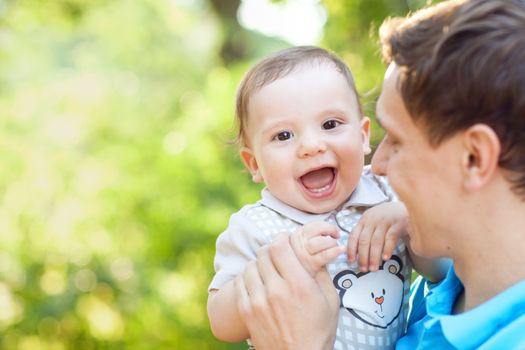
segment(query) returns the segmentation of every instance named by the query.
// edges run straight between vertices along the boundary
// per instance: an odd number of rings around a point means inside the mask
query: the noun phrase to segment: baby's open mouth
[[[311,171],[300,177],[301,182],[305,188],[314,193],[321,193],[328,190],[332,185],[335,179],[335,169],[331,167],[327,167]]]

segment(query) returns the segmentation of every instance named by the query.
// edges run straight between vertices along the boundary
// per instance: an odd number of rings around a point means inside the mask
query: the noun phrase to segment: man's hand
[[[258,253],[256,262],[249,263],[244,272],[235,279],[235,285],[237,296],[239,312],[249,330],[252,341],[258,350],[305,349],[317,350],[322,349],[332,349],[335,337],[339,306],[339,299],[330,277],[326,271],[322,271],[316,274],[315,278],[304,268],[294,252],[303,248],[297,247],[299,231],[290,236],[285,235],[278,238],[269,246],[261,249]]]

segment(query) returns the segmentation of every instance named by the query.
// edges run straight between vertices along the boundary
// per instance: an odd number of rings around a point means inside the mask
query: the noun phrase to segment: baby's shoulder
[[[372,170],[371,165],[366,165],[363,170],[361,177],[361,181],[362,181],[368,184],[372,184],[379,189],[388,197],[390,201],[396,201],[397,197],[386,176],[381,176],[374,174]]]
[[[230,225],[233,221],[238,223],[242,222],[246,225],[249,225],[255,227],[269,237],[273,237],[278,234],[285,232],[290,233],[296,230],[300,225],[296,222],[259,202],[250,204],[244,206],[230,218]]]
[[[243,217],[243,218],[255,220],[262,218],[273,216],[276,214],[275,212],[258,201],[259,202],[244,205],[242,208],[232,215],[233,216]]]

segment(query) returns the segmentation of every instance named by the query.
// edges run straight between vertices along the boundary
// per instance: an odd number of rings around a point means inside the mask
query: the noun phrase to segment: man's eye
[[[400,141],[397,139],[396,139],[387,133],[386,133],[383,141],[382,141],[385,145],[386,148],[391,149],[389,150],[393,153],[397,153],[398,150],[400,145]]]
[[[341,124],[340,123],[340,122],[336,120],[328,120],[323,123],[322,128],[326,130],[335,128],[336,127]]]
[[[388,146],[393,147],[397,147],[399,145],[399,141],[398,140],[393,138],[392,136],[388,135],[387,136],[385,139],[386,142]]]
[[[290,139],[292,137],[292,133],[288,131],[281,131],[283,132],[279,132],[274,138],[275,140],[284,141]]]

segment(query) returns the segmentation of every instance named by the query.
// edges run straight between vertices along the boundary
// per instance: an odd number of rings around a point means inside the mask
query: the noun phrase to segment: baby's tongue
[[[318,189],[328,185],[333,181],[334,177],[334,173],[332,168],[323,168],[318,170],[313,171],[306,174],[301,177],[301,180],[304,186],[310,189]]]

